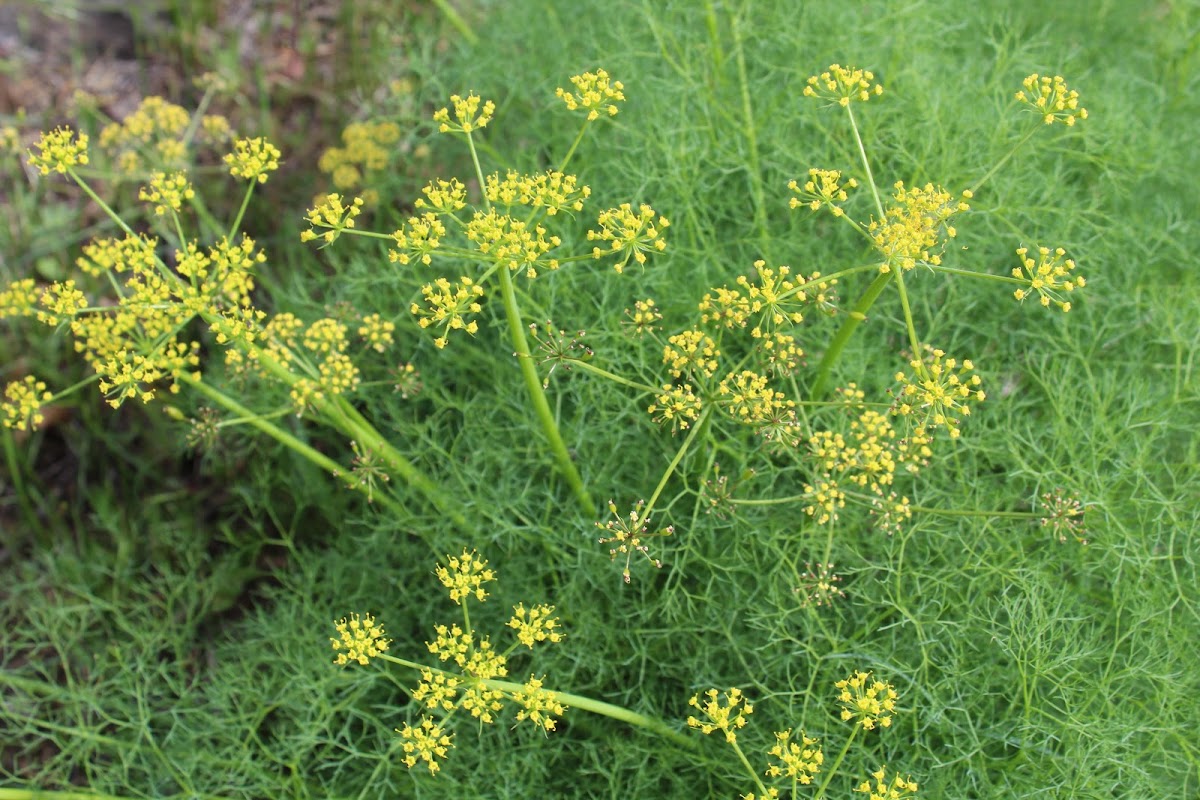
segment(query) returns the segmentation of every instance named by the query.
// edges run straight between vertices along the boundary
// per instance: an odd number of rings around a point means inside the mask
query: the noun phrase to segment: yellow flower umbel
[[[487,560],[476,556],[475,552],[464,550],[461,556],[448,558],[448,565],[437,567],[436,574],[439,580],[450,592],[450,599],[460,605],[462,600],[470,596],[481,602],[488,598],[488,593],[482,586],[496,579],[495,572],[487,567]]]
[[[403,740],[402,749],[405,754],[403,761],[410,769],[420,762],[425,762],[431,774],[436,774],[440,768],[439,759],[445,758],[452,743],[452,735],[447,734],[444,729],[430,717],[424,715],[415,727],[406,723],[403,728],[395,730]]]
[[[802,730],[798,742],[792,739],[793,730],[775,732],[776,743],[767,753],[778,760],[779,764],[771,764],[765,772],[770,777],[789,777],[804,785],[812,784],[813,776],[819,772],[824,760],[824,755],[818,739],[808,737]]]
[[[320,238],[324,241],[322,247],[327,246],[339,238],[343,231],[355,228],[355,218],[361,214],[364,201],[361,197],[355,197],[348,205],[344,205],[342,196],[336,193],[330,193],[324,197],[323,201],[307,211],[306,216],[310,228],[301,233],[301,242],[307,242]],[[317,228],[325,229],[323,233],[316,233]]]
[[[670,424],[673,431],[689,429],[691,423],[699,418],[703,403],[700,397],[696,396],[692,387],[688,384],[676,385],[664,384],[662,392],[656,395],[654,403],[646,409],[656,423]]]
[[[953,215],[968,210],[966,200],[972,197],[971,191],[964,191],[960,200],[956,200],[944,189],[928,182],[924,187],[905,189],[903,181],[895,183],[894,204],[886,210],[884,220],[873,219],[866,229],[884,258],[879,270],[885,273],[898,266],[907,272],[920,263],[941,265],[942,233],[948,238],[956,237],[956,229],[947,223]]]
[[[634,552],[640,553],[657,568],[661,568],[661,561],[650,556],[649,549],[643,540],[655,536],[670,536],[674,531],[672,525],[653,533],[649,531],[649,517],[643,518],[641,512],[646,501],[637,501],[627,518],[622,518],[614,502],[610,500],[607,507],[614,518],[605,523],[597,522],[596,527],[609,534],[599,539],[599,544],[614,544],[610,551],[610,556],[613,561],[620,555],[625,555],[626,559],[622,574],[624,582],[628,584],[631,580],[630,563]]]
[[[838,681],[835,685],[839,691],[838,699],[842,704],[841,718],[845,721],[853,720],[865,730],[872,730],[877,727],[890,727],[895,706],[898,696],[892,685],[878,680],[872,681],[870,672],[856,671],[849,678]]]
[[[139,192],[139,200],[155,204],[155,213],[160,216],[165,215],[169,209],[173,212],[181,211],[183,200],[191,200],[196,194],[185,172],[177,172],[168,174],[161,172],[154,172],[149,186],[141,188]]]
[[[1050,249],[1046,247],[1037,248],[1038,259],[1030,258],[1028,248],[1022,247],[1015,251],[1021,260],[1021,267],[1012,269],[1012,275],[1016,278],[1028,281],[1029,289],[1022,288],[1015,290],[1014,295],[1018,301],[1022,301],[1031,294],[1030,289],[1038,293],[1040,304],[1045,307],[1055,304],[1064,312],[1069,312],[1072,306],[1070,302],[1062,299],[1059,291],[1071,292],[1086,285],[1085,277],[1079,276],[1072,278],[1071,274],[1077,265],[1073,260],[1064,258],[1067,252],[1062,248]]]
[[[874,780],[874,784],[869,780],[864,780],[854,791],[870,795],[868,800],[901,800],[915,796],[919,786],[910,778],[903,778],[897,774],[889,783],[887,778],[886,767],[881,767],[878,771],[871,774]]]
[[[31,426],[36,428],[44,422],[44,416],[41,411],[42,406],[54,398],[52,393],[48,391],[45,383],[31,376],[25,376],[22,380],[9,382],[5,388],[2,402],[0,402],[0,422],[7,428],[25,431]]]
[[[469,134],[475,130],[484,128],[492,120],[495,110],[495,103],[490,100],[482,102],[480,96],[470,93],[465,99],[457,95],[452,95],[450,101],[454,111],[454,121],[451,121],[449,108],[443,108],[435,112],[433,116],[434,121],[439,123],[439,132],[459,132]]]
[[[526,610],[523,603],[519,603],[514,609],[513,616],[505,625],[516,630],[518,641],[532,650],[535,643],[548,641],[552,643],[559,643],[564,636],[557,630],[559,619],[553,616],[554,607],[540,603]]]
[[[944,351],[925,345],[924,358],[914,358],[910,362],[914,375],[898,372],[894,379],[903,384],[892,412],[905,416],[915,415],[919,420],[917,427],[922,434],[929,423],[946,429],[951,438],[959,438],[959,418],[969,416],[972,402],[981,402],[986,399],[979,375],[972,374],[974,366],[971,360],[965,359],[960,363],[957,359],[945,357]]]
[[[883,91],[881,84],[873,84],[874,78],[873,72],[832,64],[827,71],[809,78],[803,92],[804,96],[831,100],[841,106],[846,108],[852,101],[865,102],[873,96],[880,96]]]
[[[745,726],[747,716],[753,712],[753,706],[747,702],[741,690],[735,687],[721,694],[715,687],[708,690],[703,694],[706,699],[702,702],[698,694],[689,699],[689,705],[698,709],[703,713],[707,721],[690,715],[687,719],[688,727],[697,728],[706,735],[719,730],[723,733],[726,741],[731,744],[736,743],[738,730]]]
[[[230,172],[233,176],[260,183],[266,183],[269,173],[279,169],[280,151],[263,137],[240,139],[234,142],[234,151],[224,156],[225,163],[229,165]]]
[[[1079,97],[1077,92],[1069,89],[1061,76],[1041,76],[1035,73],[1025,78],[1023,82],[1024,89],[1015,94],[1016,99],[1040,115],[1047,126],[1059,122],[1069,127],[1074,126],[1077,120],[1085,120],[1088,116],[1087,110],[1079,106]]]
[[[385,632],[381,624],[377,624],[374,617],[368,613],[363,619],[355,612],[348,620],[344,618],[334,623],[338,638],[330,638],[333,650],[338,652],[334,662],[338,665],[345,665],[354,662],[366,666],[370,661],[388,649],[391,640],[384,638]]]
[[[640,265],[645,265],[647,251],[663,252],[667,246],[662,236],[662,230],[670,226],[668,218],[660,216],[648,205],[641,204],[636,215],[628,202],[618,207],[601,212],[598,217],[599,231],[589,230],[587,236],[589,241],[609,242],[607,250],[597,246],[593,248],[593,257],[597,259],[606,254],[624,252],[624,258],[613,267],[619,273],[623,272],[631,257]]]
[[[611,81],[608,73],[602,68],[593,73],[588,72],[569,78],[576,91],[571,92],[560,87],[556,89],[556,96],[563,100],[569,110],[574,111],[580,109],[586,110],[588,122],[599,118],[601,110],[613,117],[620,111],[616,103],[624,101],[623,84],[619,81]]]
[[[35,146],[39,153],[29,155],[29,164],[43,175],[48,175],[52,170],[61,174],[66,172],[70,167],[87,165],[89,161],[88,152],[89,137],[85,134],[76,134],[70,127],[64,127],[42,134]]]
[[[442,330],[442,335],[434,340],[435,347],[442,349],[448,344],[448,331],[453,330],[463,330],[472,335],[478,331],[478,324],[475,320],[466,321],[469,315],[480,314],[482,307],[478,300],[483,294],[483,288],[466,276],[459,278],[459,285],[455,288],[446,278],[440,278],[422,288],[426,306],[412,303],[409,311],[418,318],[418,325],[423,328],[434,326]]]
[[[809,178],[802,186],[795,180],[788,182],[788,188],[797,195],[789,200],[789,207],[795,209],[803,205],[815,212],[827,206],[834,216],[844,216],[845,212],[840,205],[849,198],[846,189],[858,187],[857,179],[849,178],[845,183],[841,183],[842,173],[837,170],[809,169]]]

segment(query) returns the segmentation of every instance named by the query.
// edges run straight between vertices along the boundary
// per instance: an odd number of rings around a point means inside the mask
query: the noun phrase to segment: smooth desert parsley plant
[[[741,690],[735,687],[723,692],[714,688],[692,697],[688,703],[700,713],[687,717],[687,725],[705,734],[721,733],[754,784],[753,792],[740,795],[744,800],[800,796],[796,793],[803,787],[819,783],[813,795],[814,800],[823,798],[857,736],[862,732],[890,726],[898,695],[890,683],[871,679],[871,674],[857,671],[847,678],[836,682],[837,698],[842,707],[841,719],[854,725],[841,750],[829,766],[825,766],[826,757],[820,740],[794,728],[774,732],[774,744],[765,750],[768,761],[765,769],[756,769],[740,742],[741,733],[754,709]],[[876,783],[866,780],[856,786],[856,791],[867,792],[879,791],[882,798],[892,798],[891,791],[904,791],[894,797],[912,797],[919,787],[911,779],[895,777],[890,783],[885,780],[886,766],[870,774]]]
[[[451,272],[428,280],[409,306],[418,326],[434,334],[434,347],[447,348],[456,337],[477,335],[485,306],[498,295],[534,415],[539,421],[559,469],[586,514],[595,514],[595,507],[553,418],[526,331],[529,323],[523,318],[514,284],[516,275],[534,281],[540,274],[576,264],[608,259],[619,274],[631,264],[642,266],[667,248],[664,233],[671,223],[647,204],[627,202],[599,211],[585,235],[592,246],[589,252],[563,254],[561,231],[583,213],[593,191],[566,168],[583,137],[596,121],[619,114],[625,87],[602,69],[571,77],[571,89],[559,88],[556,94],[568,110],[583,117],[573,145],[555,168],[540,172],[505,171],[485,174],[475,141],[495,118],[495,103],[472,93],[451,96],[449,104],[432,115],[440,132],[462,137],[471,156],[480,197],[470,197],[466,183],[456,177],[429,181],[413,204],[414,213],[401,228],[386,233],[354,227],[363,199],[330,194],[307,213],[309,227],[301,239],[329,245],[343,235],[355,234],[389,240],[388,260],[400,268],[437,267]]]
[[[338,636],[330,638],[337,666],[367,665],[373,661],[385,661],[414,671],[420,678],[410,693],[416,718],[397,729],[404,764],[410,768],[422,765],[436,775],[454,744],[456,723],[471,717],[475,725],[496,724],[505,708],[512,709],[516,723],[528,722],[550,735],[568,707],[608,716],[680,740],[680,736],[664,723],[601,701],[545,688],[545,677],[531,671],[523,684],[506,680],[517,651],[563,642],[562,626],[551,605],[517,603],[507,623],[512,641],[500,651],[488,636],[478,632],[471,623],[470,604],[486,602],[491,595],[489,588],[498,576],[476,552],[465,550],[457,556],[447,556],[434,573],[452,601],[461,608],[461,619],[433,626],[433,637],[424,647],[437,663],[420,663],[391,655],[383,627],[372,615],[354,615],[333,623]]]
[[[77,184],[107,215],[117,230],[83,245],[75,275],[45,284],[23,278],[0,291],[0,318],[28,318],[70,334],[93,375],[92,379],[113,409],[128,401],[173,405],[170,397],[185,388],[200,394],[232,416],[224,421],[209,417],[193,429],[192,442],[212,444],[222,427],[232,424],[251,424],[336,476],[342,467],[272,421],[289,412],[340,431],[351,442],[355,455],[348,484],[398,511],[403,507],[394,495],[379,488],[398,475],[465,529],[466,521],[437,487],[367,422],[347,399],[362,384],[362,369],[392,346],[395,324],[375,314],[364,314],[352,323],[328,317],[307,323],[286,312],[270,316],[255,304],[256,271],[268,258],[262,247],[238,229],[252,195],[280,167],[280,151],[263,137],[236,139],[223,160],[229,175],[245,185],[241,206],[228,228],[190,236],[185,231],[193,225],[207,231],[214,225],[186,168],[150,171],[137,196],[153,213],[144,216],[150,229],[138,231],[102,200],[80,168],[91,163],[88,136],[65,127],[43,134],[28,156],[30,166],[44,176],[62,175]],[[212,131],[213,138],[228,127],[160,100],[149,99],[123,123],[107,126],[100,134],[101,146],[135,157],[138,164],[182,163],[192,137],[199,131]],[[24,376],[4,387],[0,401],[0,423],[19,430],[42,424],[45,408],[80,386],[56,393],[35,376]],[[201,366],[205,348],[224,354],[225,372],[236,379],[281,388],[287,399],[273,409],[255,413],[207,379]],[[319,217],[335,231],[351,226],[358,207]]]

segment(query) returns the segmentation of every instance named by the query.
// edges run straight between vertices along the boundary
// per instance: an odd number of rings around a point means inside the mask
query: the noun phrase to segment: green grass
[[[417,364],[426,390],[408,402],[386,390],[362,395],[359,409],[422,468],[446,484],[477,531],[468,538],[413,497],[404,518],[386,513],[247,432],[236,444],[247,456],[218,473],[229,488],[214,521],[164,487],[138,494],[159,453],[135,434],[110,446],[132,455],[121,482],[86,481],[92,536],[19,539],[4,567],[0,649],[0,799],[22,789],[83,790],[127,797],[606,797],[733,797],[753,785],[720,736],[700,737],[690,751],[644,730],[575,710],[547,737],[527,727],[458,725],[454,749],[437,777],[403,767],[394,730],[417,716],[407,697],[417,677],[397,668],[335,669],[330,660],[331,619],[368,609],[386,624],[395,656],[421,661],[433,626],[457,617],[432,575],[435,555],[476,548],[500,574],[492,602],[472,609],[472,623],[499,638],[510,604],[553,602],[568,639],[511,667],[514,681],[535,669],[550,687],[605,700],[684,727],[689,697],[710,687],[742,687],[756,707],[738,741],[761,772],[773,731],[795,726],[823,738],[829,764],[849,730],[836,716],[833,682],[860,668],[893,682],[902,699],[894,726],[857,744],[827,796],[842,797],[880,763],[914,777],[923,797],[1190,798],[1200,788],[1197,569],[1200,518],[1197,428],[1198,191],[1188,176],[1200,107],[1196,83],[1196,12],[1184,4],[995,4],[967,16],[951,2],[912,3],[878,16],[843,3],[755,3],[735,15],[717,3],[592,2],[566,14],[558,3],[521,0],[466,18],[479,36],[423,77],[430,109],[469,89],[497,100],[498,116],[486,132],[485,169],[547,167],[571,145],[576,125],[552,97],[569,75],[600,66],[625,82],[629,103],[584,143],[573,165],[593,190],[592,209],[644,201],[672,219],[667,254],[621,276],[587,263],[527,283],[526,318],[587,331],[596,366],[656,384],[658,350],[618,335],[623,310],[647,295],[660,300],[668,332],[690,325],[700,294],[746,273],[756,258],[825,273],[870,259],[859,240],[826,217],[788,211],[786,183],[812,166],[854,169],[857,157],[843,115],[799,97],[804,78],[834,61],[873,69],[887,93],[856,111],[879,185],[932,181],[958,191],[976,182],[1024,131],[1009,99],[1027,73],[1063,74],[1092,114],[1076,131],[1045,130],[978,192],[947,255],[947,265],[1005,275],[1021,241],[1066,246],[1089,282],[1069,315],[1015,303],[1005,286],[915,271],[906,278],[922,338],[976,360],[988,393],[953,446],[941,440],[931,466],[903,488],[916,504],[954,514],[921,514],[891,538],[849,508],[834,531],[831,552],[847,596],[830,607],[803,608],[795,591],[806,563],[823,559],[829,533],[792,505],[744,505],[728,520],[709,513],[698,493],[714,462],[740,482],[740,500],[798,495],[808,472],[764,454],[750,435],[731,429],[689,452],[654,515],[677,532],[652,544],[662,570],[635,561],[630,586],[596,540],[599,534],[557,475],[530,411],[495,298],[477,336],[438,353],[405,317],[414,293],[436,271],[388,265],[382,250],[345,237],[319,256],[281,240],[272,249],[272,305],[312,317],[338,301],[398,319],[399,357]],[[580,370],[554,372],[548,393],[592,496],[627,507],[650,494],[682,440],[651,425],[645,398]],[[871,312],[834,374],[879,396],[902,363],[902,313],[891,292]],[[969,512],[1029,510],[1039,494],[1062,485],[1087,502],[1088,545],[1060,544],[1037,523]],[[427,129],[441,177],[469,177],[461,143]],[[803,341],[813,363],[839,321],[813,318]],[[843,306],[854,302],[867,280],[848,278],[840,287]],[[586,218],[564,235],[564,247],[583,247]],[[310,432],[316,444],[338,453],[338,441]],[[850,206],[868,214],[864,192]]]

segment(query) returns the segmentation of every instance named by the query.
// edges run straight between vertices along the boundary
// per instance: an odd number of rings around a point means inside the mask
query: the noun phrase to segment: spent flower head
[[[61,174],[71,167],[89,164],[88,149],[89,138],[87,134],[78,133],[69,127],[62,127],[42,134],[35,146],[38,152],[29,154],[29,164],[43,175],[48,175],[52,170]]]
[[[842,704],[841,718],[845,721],[853,720],[865,730],[872,730],[878,727],[890,727],[895,706],[898,696],[891,684],[877,680],[871,680],[871,673],[856,670],[851,676],[835,683],[835,687],[839,690],[838,699]]]
[[[607,507],[614,518],[604,523],[596,522],[596,527],[609,534],[598,539],[600,544],[611,544],[610,557],[614,562],[619,555],[625,555],[625,565],[622,573],[624,582],[628,584],[631,580],[630,563],[634,552],[640,552],[655,568],[661,568],[663,562],[650,556],[649,547],[643,541],[649,537],[673,535],[674,530],[673,525],[651,533],[649,529],[650,517],[642,518],[642,509],[646,502],[640,499],[631,510],[627,518],[621,517],[614,502],[610,500]]]
[[[444,107],[433,114],[434,121],[439,123],[439,131],[443,133],[450,132],[460,132],[470,134],[472,131],[486,127],[493,117],[496,105],[490,100],[483,102],[479,96],[470,92],[466,98],[456,95],[451,95],[450,102],[454,117],[452,122],[450,107]]]
[[[483,585],[496,579],[495,572],[487,567],[487,560],[477,556],[475,552],[464,549],[461,556],[447,556],[447,564],[438,566],[436,574],[440,582],[449,590],[450,598],[459,605],[463,599],[473,595],[477,601],[482,602],[489,596]]]
[[[608,73],[601,68],[594,72],[587,72],[569,78],[575,90],[571,92],[560,87],[556,89],[556,96],[563,100],[569,110],[583,109],[587,111],[587,120],[592,121],[599,118],[601,110],[610,116],[614,116],[620,111],[616,103],[624,101],[623,84],[619,81],[612,81]]]
[[[801,584],[792,591],[803,596],[801,607],[831,605],[835,599],[846,597],[845,593],[838,585],[842,580],[841,576],[833,572],[834,564],[818,562],[816,564],[806,563],[805,570],[800,576]]]
[[[1016,93],[1015,98],[1020,102],[1041,116],[1046,126],[1059,122],[1069,127],[1074,126],[1077,120],[1084,120],[1088,118],[1088,111],[1079,105],[1079,97],[1077,92],[1069,89],[1061,76],[1044,76],[1034,73],[1025,78],[1022,84],[1024,88]]]
[[[1039,520],[1042,526],[1050,529],[1060,543],[1066,543],[1069,537],[1082,545],[1088,545],[1084,525],[1085,508],[1078,494],[1074,492],[1068,493],[1060,487],[1051,492],[1047,492],[1041,495],[1041,512],[1045,515]]]
[[[1076,266],[1075,260],[1065,259],[1066,251],[1062,248],[1051,249],[1046,247],[1037,247],[1037,259],[1030,256],[1028,247],[1021,247],[1015,251],[1021,260],[1021,266],[1012,270],[1013,277],[1028,282],[1028,288],[1022,287],[1013,292],[1017,300],[1022,301],[1033,292],[1038,293],[1040,304],[1045,307],[1054,304],[1064,312],[1069,312],[1073,306],[1070,302],[1063,300],[1060,291],[1071,292],[1086,285],[1085,277],[1071,275]]]
[[[853,101],[866,102],[873,96],[881,95],[883,90],[881,85],[874,83],[874,74],[869,71],[832,64],[827,71],[810,77],[803,91],[804,96],[831,100],[844,108]]]
[[[367,665],[369,661],[387,650],[391,640],[385,638],[382,624],[377,623],[374,617],[368,613],[362,618],[355,612],[349,619],[344,618],[334,623],[338,638],[330,638],[332,649],[338,653],[334,660],[337,665],[345,665],[353,661],[361,665]]]
[[[747,716],[753,712],[753,706],[747,702],[740,688],[733,687],[726,692],[720,692],[714,687],[704,693],[702,702],[701,695],[695,695],[689,699],[689,705],[700,710],[707,719],[701,719],[690,715],[686,721],[689,727],[698,728],[702,733],[707,735],[719,730],[723,733],[727,742],[735,744],[738,730],[745,726]]]

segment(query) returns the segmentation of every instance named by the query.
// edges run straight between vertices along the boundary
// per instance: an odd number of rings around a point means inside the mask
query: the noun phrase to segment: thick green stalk
[[[607,717],[649,730],[668,739],[677,744],[691,749],[696,746],[695,741],[676,730],[662,721],[613,704],[566,692],[547,690],[559,702],[564,705]],[[427,669],[461,679],[463,675],[384,654],[377,657],[417,671]],[[478,680],[481,685],[513,695],[524,688],[522,684],[496,679]]]
[[[595,515],[596,507],[584,484],[558,428],[544,391],[536,366],[531,354],[517,303],[510,270],[501,267],[499,271],[500,287],[510,332],[528,395],[548,441],[561,473],[568,483],[585,515]]]
[[[817,375],[812,386],[811,399],[815,401],[821,399],[824,395],[832,368],[839,358],[846,345],[859,325],[866,319],[866,314],[883,291],[892,277],[892,272],[880,273],[866,290],[854,308],[849,314],[823,355],[817,367]]]

